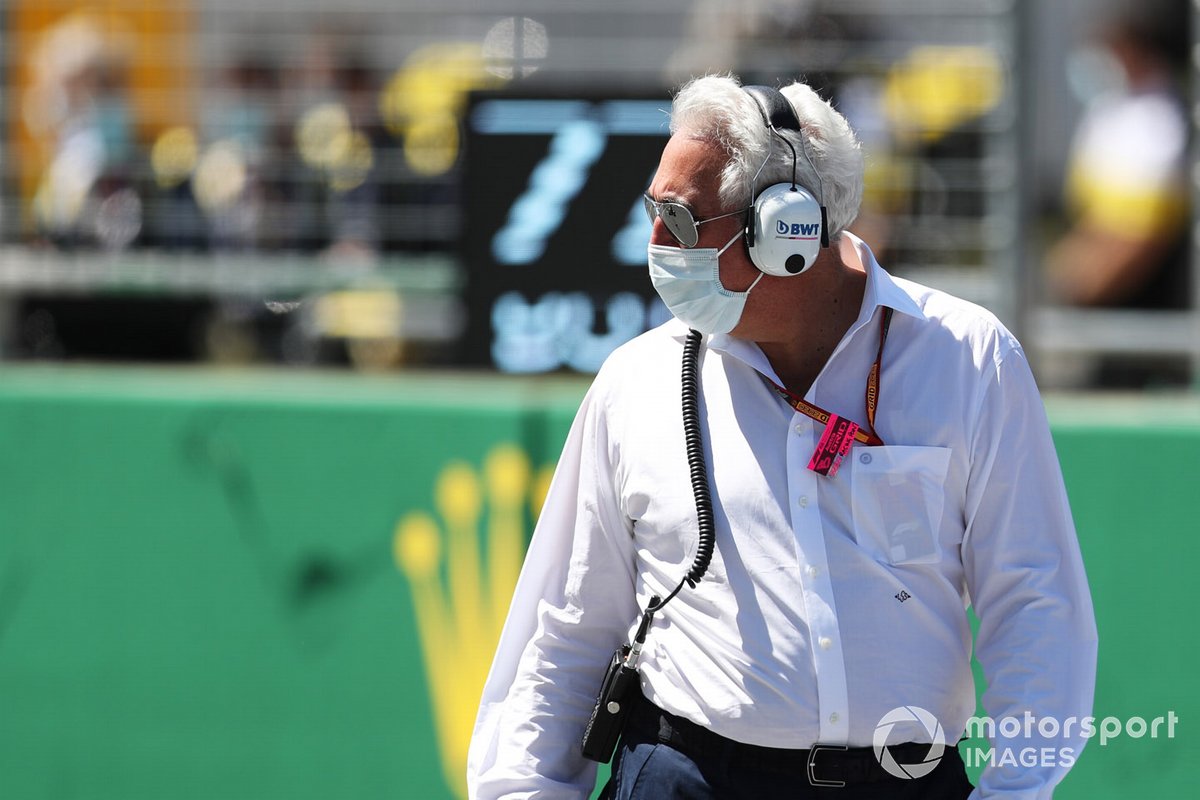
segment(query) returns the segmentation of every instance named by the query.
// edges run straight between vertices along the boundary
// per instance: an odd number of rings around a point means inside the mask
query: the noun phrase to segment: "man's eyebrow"
[[[695,213],[692,205],[681,196],[673,192],[667,192],[656,198],[648,189],[645,194],[657,203],[671,202],[682,206],[690,212]]]

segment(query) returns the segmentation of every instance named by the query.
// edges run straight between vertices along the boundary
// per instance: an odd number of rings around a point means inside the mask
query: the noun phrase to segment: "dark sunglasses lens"
[[[685,206],[672,202],[655,203],[649,196],[644,196],[644,205],[649,219],[652,225],[656,217],[661,217],[669,232],[685,247],[692,247],[698,242],[698,230],[692,214]]]
[[[685,247],[692,247],[698,242],[698,231],[691,213],[686,207],[675,203],[664,203],[662,207],[662,218],[668,229]]]

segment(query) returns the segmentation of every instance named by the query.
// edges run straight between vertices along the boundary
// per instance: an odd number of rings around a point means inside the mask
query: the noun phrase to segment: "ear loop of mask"
[[[744,229],[736,232],[732,238],[722,247],[717,252],[718,258],[732,246],[735,241],[744,234]]]
[[[752,283],[743,293],[748,296],[751,291],[757,284],[767,273],[760,271],[759,275],[755,279]]]
[[[719,257],[732,246],[735,241],[744,234],[744,229],[735,234],[723,247],[718,250],[717,255],[717,260],[719,265]],[[735,294],[741,294],[748,295],[751,291],[764,276],[766,273],[759,270],[759,274],[748,288],[741,292]],[[730,291],[720,282],[719,271],[717,277],[717,282],[720,287],[726,291]]]

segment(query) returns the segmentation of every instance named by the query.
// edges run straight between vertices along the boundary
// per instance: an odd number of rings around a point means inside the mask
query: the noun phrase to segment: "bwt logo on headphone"
[[[777,238],[800,239],[814,239],[818,238],[820,227],[820,223],[794,223],[790,224],[782,220],[778,220],[776,224]]]

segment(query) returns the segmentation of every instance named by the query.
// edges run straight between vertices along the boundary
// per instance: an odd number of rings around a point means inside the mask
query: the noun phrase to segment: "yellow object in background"
[[[10,0],[5,13],[6,42],[12,49],[18,112],[10,115],[7,136],[13,151],[21,196],[28,205],[52,160],[73,94],[86,90],[90,71],[101,69],[109,72],[103,79],[119,81],[116,90],[128,101],[136,135],[143,141],[152,141],[158,133],[174,125],[188,124],[192,110],[191,89],[196,84],[190,54],[195,26],[191,4],[186,0]]]
[[[482,471],[461,460],[447,464],[437,478],[434,502],[441,525],[429,514],[417,510],[404,516],[395,528],[394,555],[398,569],[409,578],[446,782],[461,798],[466,796],[465,782],[467,753],[480,696],[523,561],[528,519],[539,514],[554,465],[548,465],[535,474],[527,452],[517,445],[502,443],[492,448],[485,457]]]
[[[458,121],[465,106],[468,91],[500,86],[506,81],[487,70],[481,47],[478,43],[443,42],[424,46],[412,53],[387,84],[380,101],[381,115],[390,132],[403,139],[406,163],[416,173],[429,176],[445,173],[455,164],[459,151]]]
[[[400,334],[403,311],[403,301],[397,292],[388,290],[361,289],[332,292],[320,297],[316,303],[314,316],[317,329],[322,335],[339,338],[393,338]]]
[[[964,123],[990,112],[1004,95],[1004,73],[997,54],[985,47],[928,45],[914,48],[906,58],[894,65],[887,78],[883,98],[885,114],[899,137],[907,140],[920,139],[926,142],[936,141]]]

